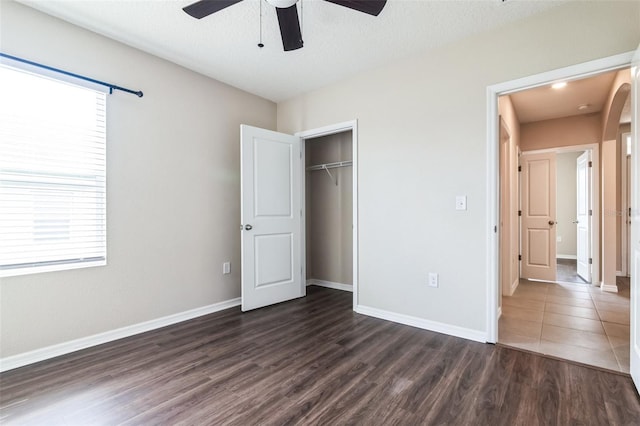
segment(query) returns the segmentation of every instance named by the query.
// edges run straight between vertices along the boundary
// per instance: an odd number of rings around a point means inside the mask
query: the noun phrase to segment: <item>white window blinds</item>
[[[0,183],[0,276],[4,276],[105,264],[106,256],[106,93],[5,66],[0,66]]]

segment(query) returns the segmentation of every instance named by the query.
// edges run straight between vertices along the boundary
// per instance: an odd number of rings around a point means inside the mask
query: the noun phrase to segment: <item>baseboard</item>
[[[575,255],[569,255],[561,254],[557,254],[556,257],[558,259],[562,259],[577,260],[577,256]]]
[[[447,324],[406,315],[383,310],[362,305],[358,305],[355,310],[357,313],[402,324],[457,337],[479,342],[486,343],[487,337],[485,332],[466,328]]]
[[[313,285],[318,286],[334,289],[351,292],[353,292],[353,286],[348,284],[339,283],[322,280],[314,279],[308,279],[307,282],[307,286]]]
[[[514,280],[510,287],[510,292],[509,296],[512,296],[515,292],[517,288],[519,285],[520,280],[519,277]]]
[[[616,276],[622,277],[626,277],[626,274],[622,274],[624,273],[621,271],[616,271]]]
[[[202,316],[240,305],[242,299],[237,298],[225,301],[140,323],[81,338],[0,359],[0,372],[6,371],[67,354],[80,350],[117,340]]]
[[[606,284],[603,282],[601,282],[600,287],[602,291],[617,293],[618,291],[617,285],[615,284]]]

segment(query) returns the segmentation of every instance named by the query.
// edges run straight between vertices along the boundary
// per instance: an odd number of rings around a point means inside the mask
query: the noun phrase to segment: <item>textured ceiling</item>
[[[603,108],[613,84],[617,71],[610,72],[587,78],[571,81],[563,89],[553,89],[548,85],[515,93],[510,95],[520,123],[526,123],[556,118],[600,112]],[[588,105],[587,109],[579,110],[579,105]]]
[[[373,68],[497,27],[531,16],[557,6],[564,1],[522,0],[468,0],[464,1],[402,0],[389,0],[385,8],[377,18],[320,0],[303,0],[298,3],[305,46],[301,49],[289,52],[283,51],[274,7],[262,1],[262,28],[264,48],[258,48],[260,29],[260,0],[245,0],[200,20],[188,16],[180,9],[196,0],[17,0],[22,3],[239,88],[277,102],[332,83],[364,70]]]

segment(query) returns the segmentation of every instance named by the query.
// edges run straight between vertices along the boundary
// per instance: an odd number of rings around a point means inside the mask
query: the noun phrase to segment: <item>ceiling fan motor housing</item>
[[[287,8],[293,6],[299,0],[266,0],[269,4],[277,8]]]

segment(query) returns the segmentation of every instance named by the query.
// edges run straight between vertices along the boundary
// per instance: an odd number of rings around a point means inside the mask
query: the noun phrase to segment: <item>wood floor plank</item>
[[[157,424],[186,425],[283,425],[287,424],[348,425],[489,424],[493,425],[604,424],[640,424],[640,400],[629,377],[606,372],[508,348],[478,343],[372,318],[353,313],[350,293],[310,286],[307,297],[246,313],[234,308],[0,374],[0,423],[11,425],[142,425]]]

